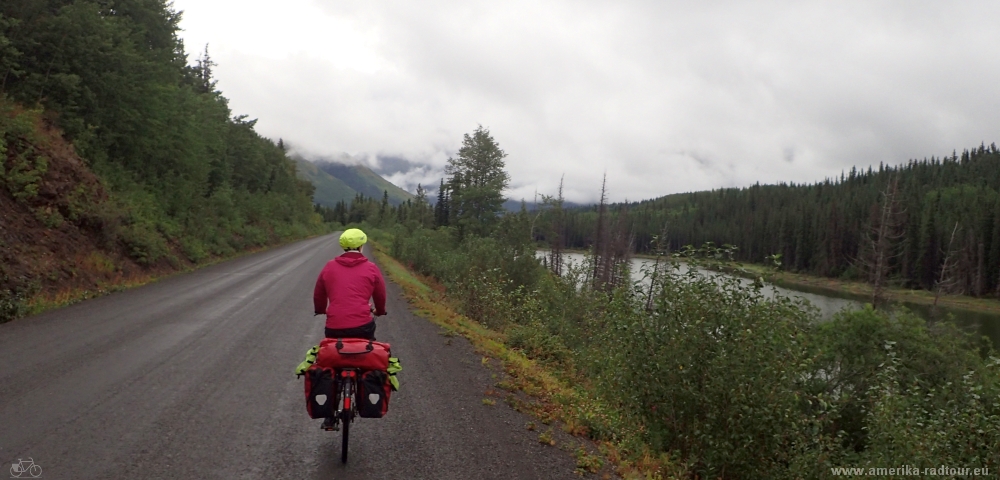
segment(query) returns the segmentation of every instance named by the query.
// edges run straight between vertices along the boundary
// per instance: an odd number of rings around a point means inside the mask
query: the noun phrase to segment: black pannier
[[[337,409],[337,389],[333,369],[313,365],[305,373],[305,388],[308,414],[312,418],[325,418],[334,416]]]
[[[379,370],[365,371],[361,376],[356,401],[359,416],[366,418],[380,418],[384,416],[388,409],[391,389],[388,372]]]

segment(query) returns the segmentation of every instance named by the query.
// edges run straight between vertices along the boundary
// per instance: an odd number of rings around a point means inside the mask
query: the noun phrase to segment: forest
[[[622,217],[631,232],[634,251],[647,254],[654,246],[654,239],[662,235],[674,252],[686,245],[734,245],[736,260],[764,264],[779,258],[784,270],[845,279],[865,279],[871,241],[884,223],[886,276],[891,283],[906,288],[930,289],[945,284],[950,293],[983,296],[1000,296],[1000,151],[993,143],[942,158],[930,158],[896,166],[883,165],[865,170],[854,168],[838,177],[811,184],[759,185],[671,195],[651,200],[606,205],[608,212],[614,218]],[[593,242],[599,206],[561,210],[561,241],[569,248],[590,248]],[[539,229],[537,239],[550,242],[555,232]],[[551,211],[542,214],[551,217],[555,213]]]
[[[179,243],[185,255],[196,261],[208,255],[227,253],[252,244],[260,245],[316,222],[311,201],[312,185],[297,179],[294,163],[286,156],[282,143],[262,137],[254,131],[255,121],[243,115],[234,116],[211,74],[214,63],[206,50],[191,64],[178,34],[180,15],[165,0],[7,0],[0,5],[0,93],[9,110],[36,110],[46,123],[55,125],[112,193],[117,209],[126,212],[121,238],[135,257],[151,263],[167,253],[167,244]],[[31,170],[31,145],[5,130],[9,169]]]
[[[287,155],[282,141],[263,137],[254,130],[256,120],[234,113],[213,78],[213,62],[206,47],[198,57],[190,60],[178,33],[181,14],[166,0],[6,0],[0,3],[0,203],[5,211],[0,227],[0,322],[29,313],[27,305],[41,294],[65,298],[65,289],[100,290],[134,277],[156,275],[256,248],[328,230],[312,205],[313,185],[297,178],[296,165]]]

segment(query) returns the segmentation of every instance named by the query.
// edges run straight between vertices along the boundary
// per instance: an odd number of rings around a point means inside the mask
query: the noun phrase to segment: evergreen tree
[[[429,217],[432,214],[428,204],[426,190],[418,183],[414,200],[412,206],[415,212],[414,218],[420,226],[427,228],[433,227],[433,219]]]
[[[451,189],[451,208],[461,232],[481,236],[489,235],[503,209],[503,192],[509,184],[509,174],[504,170],[506,153],[502,150],[486,129],[480,126],[470,135],[465,133],[462,146],[456,158],[449,158],[445,172],[452,177],[449,182]]]
[[[446,188],[443,178],[440,183],[437,195],[437,201],[435,205],[435,226],[444,226],[448,224],[447,221],[448,216],[447,211],[447,205]]]

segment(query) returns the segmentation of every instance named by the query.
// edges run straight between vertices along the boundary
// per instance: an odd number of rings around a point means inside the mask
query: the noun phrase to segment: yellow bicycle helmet
[[[355,228],[351,228],[342,233],[339,240],[340,246],[345,249],[358,249],[367,242],[367,236],[362,230]]]

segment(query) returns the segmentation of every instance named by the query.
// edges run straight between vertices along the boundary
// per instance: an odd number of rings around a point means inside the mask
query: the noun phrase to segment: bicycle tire
[[[346,464],[348,456],[349,436],[349,432],[351,421],[350,412],[345,409],[342,413],[342,429],[343,433],[342,442],[342,454],[341,458],[342,462]]]

